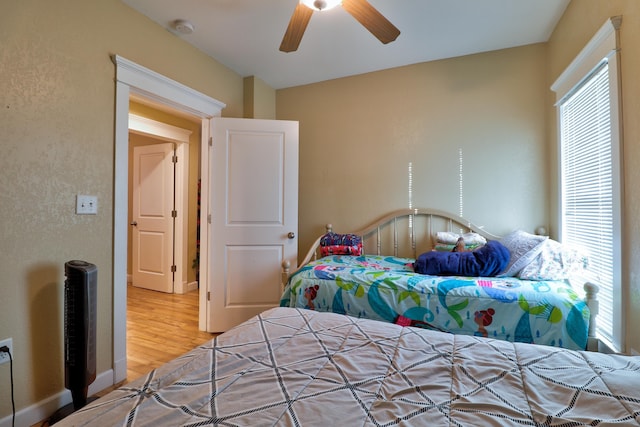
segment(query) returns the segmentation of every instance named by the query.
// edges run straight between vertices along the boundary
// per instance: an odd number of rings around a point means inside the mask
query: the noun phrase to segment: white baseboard
[[[185,294],[187,293],[198,289],[198,283],[199,282],[196,281],[192,282],[186,282],[178,283],[175,287],[174,292],[177,294]]]
[[[113,383],[119,383],[127,378],[127,361],[125,356],[124,358],[114,361],[114,370]]]
[[[72,402],[71,392],[67,389],[47,398],[28,407],[22,409],[17,412],[15,418],[15,426],[32,426],[50,418],[57,410]],[[110,369],[97,375],[95,380],[89,387],[88,395],[93,395],[113,385],[113,371]],[[11,427],[12,423],[12,415],[0,419],[0,427]]]
[[[639,352],[636,350],[632,348],[631,347],[630,352],[631,354],[635,356],[640,356],[640,352]]]
[[[187,285],[187,292],[189,292],[194,291],[198,289],[198,282],[196,281],[192,281],[194,282],[189,282]]]
[[[197,280],[192,282],[184,282],[176,284],[175,293],[181,294],[190,292],[198,289],[198,284]],[[127,283],[132,283],[132,275],[128,273],[127,278]]]

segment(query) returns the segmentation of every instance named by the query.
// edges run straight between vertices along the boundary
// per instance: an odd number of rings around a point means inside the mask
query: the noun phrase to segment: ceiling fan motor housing
[[[301,3],[313,10],[322,11],[331,9],[337,6],[343,2],[340,0],[301,0]]]

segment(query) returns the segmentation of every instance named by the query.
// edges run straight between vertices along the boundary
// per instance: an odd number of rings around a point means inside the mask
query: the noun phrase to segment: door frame
[[[189,138],[192,133],[190,130],[181,128],[133,114],[129,114],[129,133],[146,136],[162,141],[175,143],[178,160],[175,166],[175,208],[178,214],[175,220],[175,226],[173,238],[174,263],[176,270],[174,275],[173,288],[174,293],[183,294],[189,290],[187,281],[188,227],[187,215],[189,206],[188,194],[189,154]],[[131,259],[131,253],[127,257]]]
[[[200,119],[201,123],[201,153],[206,153],[209,141],[210,132],[209,119],[216,116],[220,116],[225,104],[199,92],[117,55],[110,57],[116,67],[115,130],[114,165],[113,220],[113,258],[112,262],[113,310],[112,316],[113,324],[113,384],[126,380],[127,372],[126,339],[127,253],[128,213],[128,161],[129,103],[130,99],[141,99],[161,108]],[[202,206],[208,206],[208,182],[209,172],[208,155],[201,155]],[[199,327],[203,329],[207,315],[206,286],[200,286],[200,302]],[[209,239],[201,239],[200,257],[207,260]],[[207,283],[208,271],[204,262],[200,269],[201,283]],[[201,236],[208,236],[208,222],[205,218],[201,223]]]

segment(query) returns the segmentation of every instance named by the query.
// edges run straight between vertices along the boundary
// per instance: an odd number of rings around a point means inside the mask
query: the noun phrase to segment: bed
[[[205,344],[93,402],[56,424],[60,426],[302,426],[386,426],[405,425],[444,426],[521,426],[640,425],[640,357],[624,356],[571,350],[448,333],[311,310],[277,307],[254,317]]]
[[[462,218],[442,211],[427,209],[404,209],[390,213],[353,233],[335,234],[329,224],[325,233],[316,240],[295,272],[290,272],[286,264],[284,274],[286,278],[280,305],[350,315],[356,317],[427,328],[459,334],[472,335],[518,342],[533,343],[577,350],[598,348],[594,334],[595,316],[597,312],[597,285],[584,283],[584,294],[569,280],[583,260],[575,251],[570,253],[558,243],[547,238],[517,230],[502,238],[492,234]],[[445,247],[446,254],[435,251],[441,234],[479,238],[489,243],[502,242],[511,255],[501,275],[494,267],[490,276],[461,276],[453,274],[419,274],[417,266],[423,257],[458,256]],[[322,246],[326,236],[334,236],[329,248]],[[482,249],[459,254],[468,258]]]

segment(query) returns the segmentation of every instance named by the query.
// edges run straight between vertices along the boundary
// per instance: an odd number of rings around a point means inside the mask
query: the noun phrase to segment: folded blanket
[[[460,237],[464,238],[465,244],[468,245],[474,244],[479,245],[483,245],[487,242],[485,238],[478,233],[470,232],[462,234],[459,234],[451,232],[436,232],[436,239],[438,243],[449,244],[455,244]]]
[[[362,244],[358,245],[351,246],[343,245],[335,245],[321,246],[320,249],[321,256],[323,257],[331,255],[351,255],[360,256],[362,252]]]
[[[353,234],[341,234],[331,232],[327,233],[321,238],[320,243],[321,256],[334,255],[354,255],[359,256],[362,252],[362,240],[360,236]]]
[[[446,252],[432,251],[421,254],[416,260],[414,264],[414,272],[422,274],[448,276],[452,275],[481,277],[488,277],[495,276],[504,270],[509,262],[510,256],[509,250],[498,241],[489,241],[483,247],[471,252]]]
[[[444,252],[452,252],[456,245],[454,244],[436,243],[434,246],[434,250]],[[472,251],[477,249],[483,245],[477,244],[466,244],[466,241],[465,243],[465,251]]]

